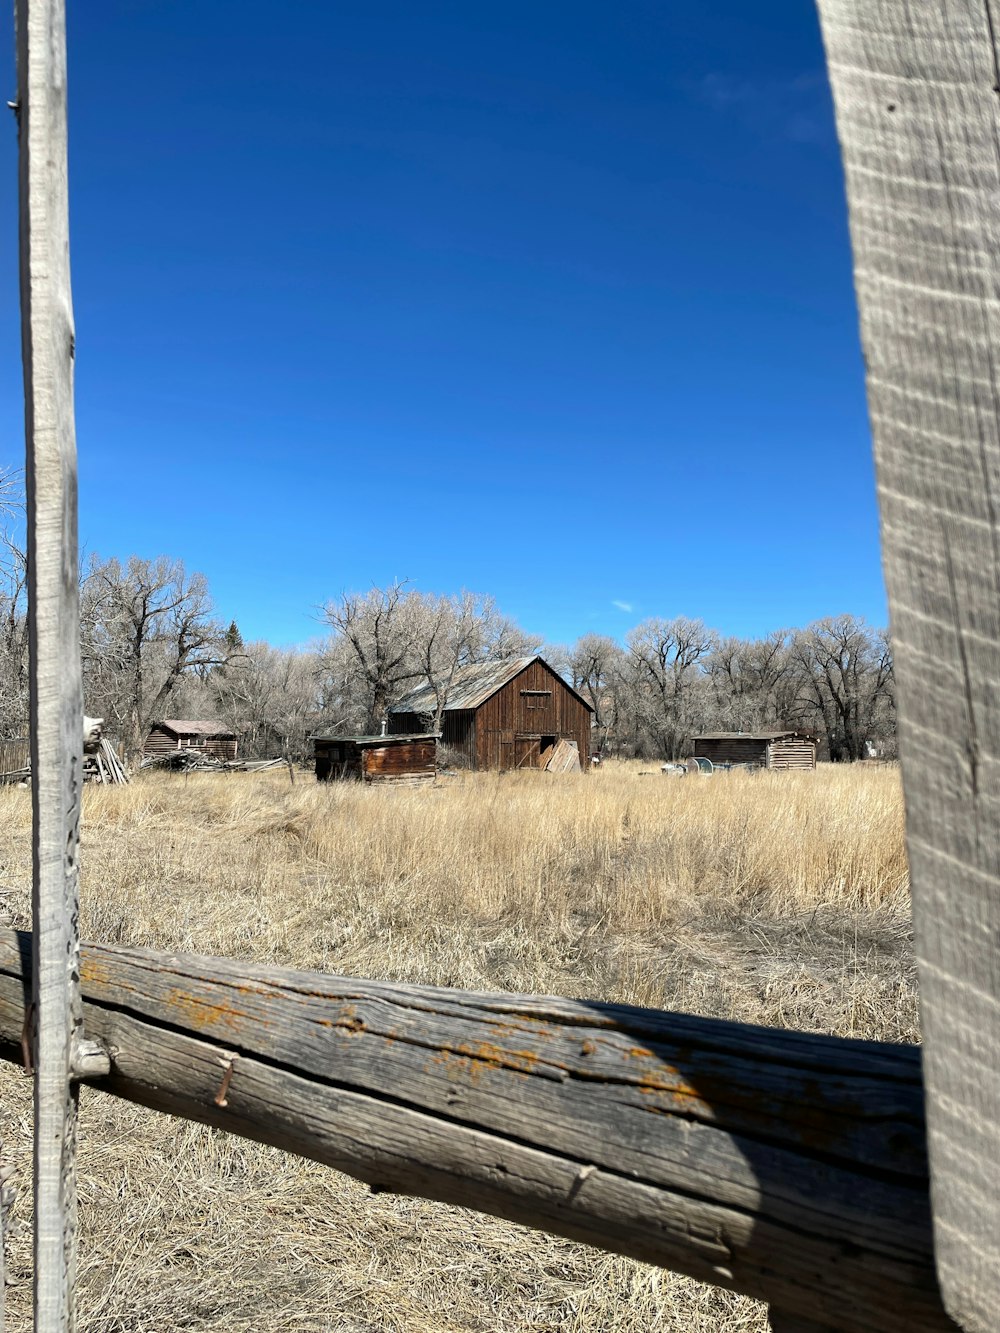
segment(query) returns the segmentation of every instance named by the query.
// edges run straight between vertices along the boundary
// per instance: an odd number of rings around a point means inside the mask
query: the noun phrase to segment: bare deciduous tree
[[[358,701],[364,731],[377,732],[389,707],[420,675],[419,649],[422,614],[416,600],[400,580],[383,589],[373,588],[364,594],[345,593],[336,601],[329,601],[323,609],[324,620],[334,633],[328,654],[328,670],[340,680],[345,700],[354,694]]]
[[[327,687],[343,717],[355,713],[366,730],[377,731],[391,706],[416,684],[429,679],[435,698],[435,709],[428,717],[428,725],[440,730],[441,718],[458,669],[469,663],[524,655],[533,651],[535,643],[498,610],[492,598],[470,593],[439,597],[406,589],[405,584],[397,582],[384,589],[373,588],[367,594],[346,594],[324,607],[324,619],[334,633],[327,653]]]
[[[306,650],[276,648],[262,641],[245,645],[239,643],[240,655],[226,666],[211,672],[208,688],[215,709],[242,740],[241,752],[248,757],[282,757],[304,761],[308,756],[308,737],[318,713],[319,654]]]
[[[491,660],[503,660],[530,654],[534,648],[533,642],[511,621],[500,613],[492,597],[485,597],[464,591],[457,596],[422,597],[422,628],[418,636],[420,666],[435,696],[435,710],[428,723],[434,731],[441,731],[444,711],[458,671],[464,665]]]
[[[594,710],[593,720],[597,754],[601,755],[608,749],[613,737],[620,740],[626,707],[627,657],[621,646],[609,637],[595,634],[588,634],[581,637],[570,652],[567,664],[568,676],[574,688],[590,703]]]
[[[700,621],[681,617],[671,620],[649,619],[630,632],[627,638],[636,712],[656,742],[661,754],[671,759],[680,757],[696,725],[703,720],[704,702],[699,699],[699,687],[702,683],[702,664],[715,645],[715,634]]]
[[[182,562],[161,557],[151,561],[132,556],[126,561],[92,559],[82,585],[81,626],[86,685],[90,702],[119,723],[131,763],[137,763],[151,723],[160,718],[176,686],[186,673],[204,672],[229,660],[223,627],[216,618],[204,575],[187,575]]]
[[[890,710],[894,713],[892,652],[887,632],[873,629],[862,619],[845,615],[818,621],[793,637],[792,654],[800,669],[800,689],[822,719],[831,760],[857,760],[864,757],[866,742],[885,728],[885,720],[880,721],[880,714]]]

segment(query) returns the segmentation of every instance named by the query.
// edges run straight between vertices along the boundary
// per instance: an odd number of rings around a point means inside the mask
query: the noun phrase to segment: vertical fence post
[[[879,486],[885,572],[891,611],[920,992],[936,1265],[946,1309],[967,1333],[995,1333],[1000,1319],[1000,206],[1000,3],[996,0],[819,0],[848,194],[856,286]]]
[[[76,463],[72,376],[74,345],[69,262],[65,21],[64,0],[16,0],[19,137],[20,279],[26,420],[31,761],[33,816],[33,1000],[35,1081],[34,1142],[34,1288],[36,1333],[72,1330],[76,1211],[74,1171],[77,1097],[73,1079],[74,1048],[82,1022],[78,985],[77,858],[82,759],[82,694],[79,642]]]

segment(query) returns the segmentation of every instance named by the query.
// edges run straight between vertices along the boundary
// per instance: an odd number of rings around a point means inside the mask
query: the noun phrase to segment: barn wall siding
[[[441,732],[441,745],[458,753],[471,766],[475,765],[476,750],[475,745],[475,713],[471,710],[455,710],[444,714]],[[403,712],[389,714],[389,733],[395,735],[423,733],[427,730],[428,720],[425,715]]]

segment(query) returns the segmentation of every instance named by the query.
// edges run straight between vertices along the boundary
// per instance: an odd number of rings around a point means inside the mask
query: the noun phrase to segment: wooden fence
[[[82,950],[81,969],[86,1031],[113,1052],[113,1068],[100,1086],[120,1096],[303,1154],[385,1189],[468,1206],[659,1264],[816,1316],[835,1306],[858,1328],[904,1333],[949,1328],[934,1283],[919,1053],[909,1048],[790,1032],[605,1004],[394,985],[93,945]],[[19,1059],[30,958],[30,937],[0,933],[0,1041]]]
[[[925,1045],[917,1049],[817,1037],[606,1005],[392,986],[89,945],[80,956],[75,929],[82,706],[79,687],[75,458],[72,406],[73,337],[67,254],[64,0],[18,0],[22,290],[28,464],[34,888],[33,935],[0,934],[0,1049],[35,1066],[35,1329],[48,1333],[73,1327],[75,1090],[84,1079],[125,1097],[326,1161],[384,1188],[459,1202],[690,1273],[769,1301],[774,1330],[993,1330],[1000,1325],[1000,392],[994,347],[1000,346],[1000,67],[996,0],[819,0],[843,155],[877,466],[900,703],[900,730]]]
[[[30,767],[30,744],[28,738],[0,738],[0,783],[23,781],[28,775]]]

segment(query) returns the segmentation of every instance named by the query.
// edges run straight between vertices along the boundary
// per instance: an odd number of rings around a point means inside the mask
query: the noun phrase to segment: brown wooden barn
[[[751,732],[718,732],[695,737],[693,744],[693,757],[708,758],[714,765],[737,764],[755,764],[772,770],[786,770],[790,769],[811,770],[816,768],[817,738],[813,735],[796,730],[776,729]]]
[[[460,763],[474,769],[503,771],[518,768],[544,767],[550,752],[561,739],[576,743],[584,771],[589,767],[592,707],[538,656],[472,665],[459,670],[452,684],[442,718],[442,743]],[[389,729],[392,734],[413,733],[425,730],[437,704],[429,682],[390,708]]]
[[[317,781],[353,779],[369,782],[397,781],[414,783],[435,780],[436,762],[437,733],[421,734],[348,736],[320,732],[313,737]]]
[[[203,753],[219,760],[234,760],[237,756],[238,741],[234,733],[223,724],[216,721],[171,719],[155,723],[150,730],[143,747],[143,758],[161,757],[177,751],[188,749]]]

